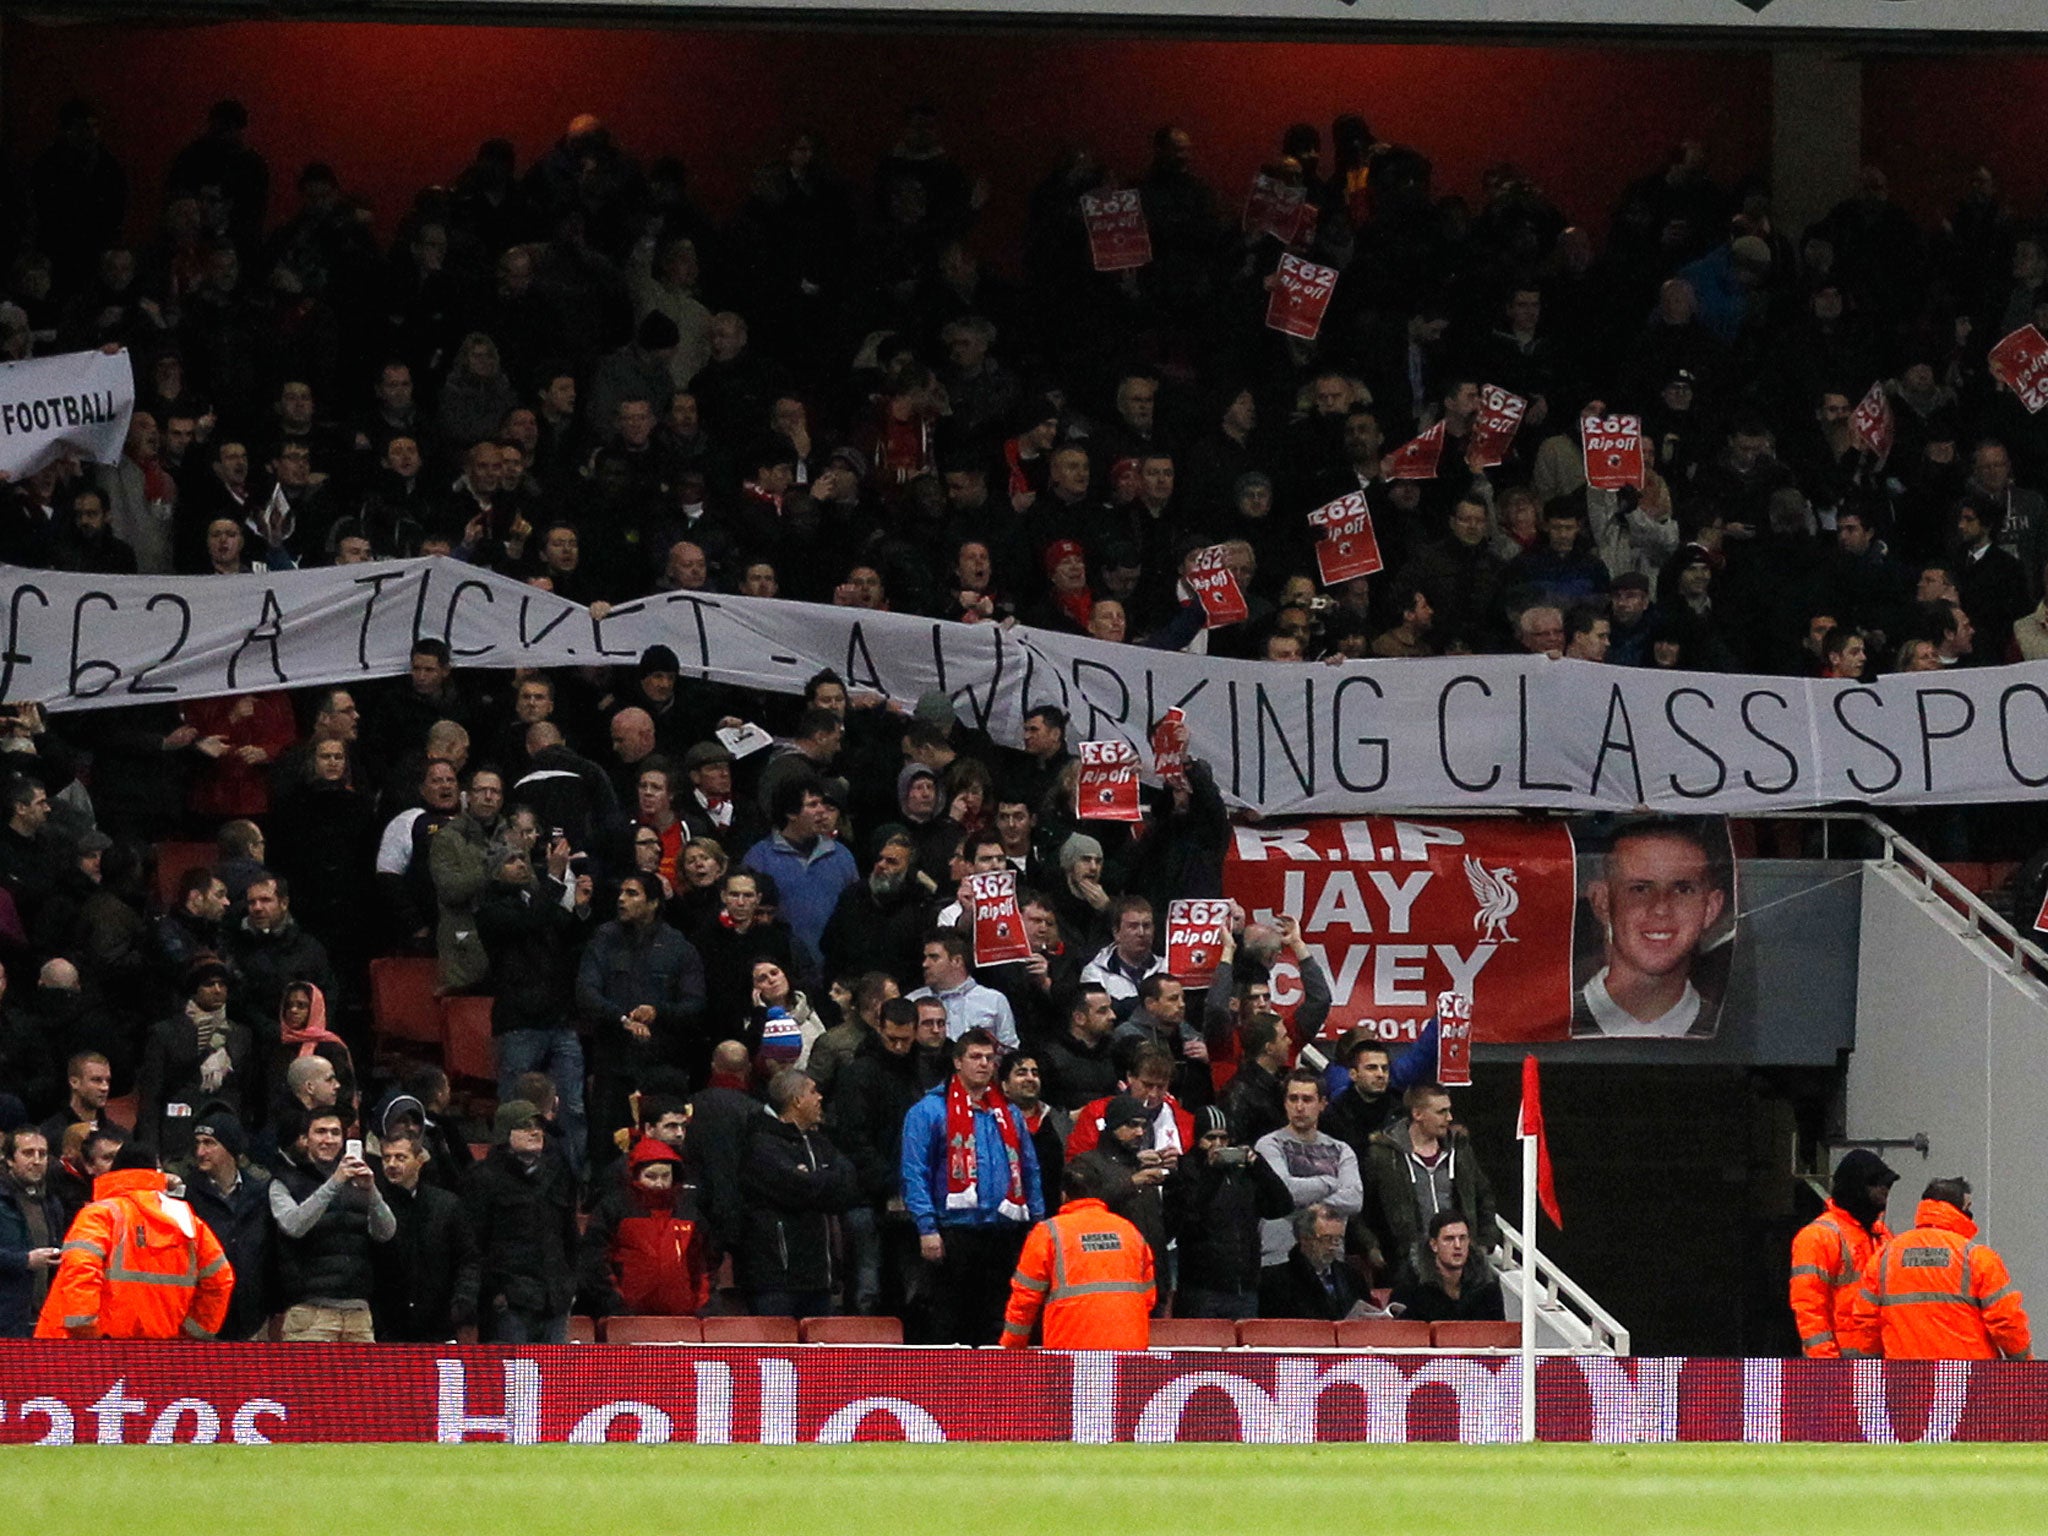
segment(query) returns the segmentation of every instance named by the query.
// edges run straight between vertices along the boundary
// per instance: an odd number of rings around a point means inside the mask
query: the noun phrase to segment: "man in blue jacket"
[[[771,809],[776,830],[749,849],[742,860],[744,868],[772,877],[779,893],[778,914],[811,956],[821,954],[822,936],[842,892],[862,879],[857,864],[845,846],[822,830],[834,815],[820,780],[807,773],[785,778],[775,789]]]
[[[1020,1113],[995,1086],[1000,1047],[991,1032],[979,1027],[966,1031],[952,1046],[954,1073],[919,1099],[904,1119],[901,1168],[904,1205],[915,1224],[933,1298],[932,1321],[936,1342],[984,1345],[998,1342],[1012,1277],[1030,1226],[1045,1216],[1041,1180],[1032,1139]]]

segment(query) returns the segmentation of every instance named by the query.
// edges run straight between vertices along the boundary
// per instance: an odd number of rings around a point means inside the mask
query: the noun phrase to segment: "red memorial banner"
[[[1457,991],[1470,1001],[1474,1040],[1485,1043],[1561,1040],[1570,1037],[1575,897],[1575,845],[1567,824],[1496,820],[1434,821],[1369,817],[1237,827],[1225,863],[1224,890],[1261,923],[1282,912],[1299,918],[1305,940],[1327,969],[1334,999],[1324,1034],[1331,1039],[1362,1025],[1388,1041],[1414,1040],[1432,1015],[1440,992]],[[1282,959],[1273,976],[1274,1001],[1290,1009],[1301,996],[1298,969]]]

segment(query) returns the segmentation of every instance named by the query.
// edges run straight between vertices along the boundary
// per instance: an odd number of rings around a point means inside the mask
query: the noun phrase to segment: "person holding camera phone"
[[[1179,1269],[1175,1316],[1240,1320],[1258,1315],[1257,1297],[1261,1270],[1261,1221],[1288,1217],[1295,1207],[1287,1185],[1269,1164],[1233,1136],[1224,1110],[1208,1105],[1195,1111],[1197,1134],[1196,1146],[1182,1161],[1177,1175],[1165,1188],[1167,1223],[1177,1237]]]
[[[271,1213],[278,1230],[278,1297],[284,1303],[283,1342],[371,1343],[375,1340],[370,1301],[376,1286],[370,1245],[391,1241],[397,1230],[396,1218],[377,1186],[373,1168],[364,1160],[361,1140],[348,1136],[349,1125],[339,1108],[300,1109],[295,1103],[284,1112],[277,1128],[281,1154],[270,1188]]]

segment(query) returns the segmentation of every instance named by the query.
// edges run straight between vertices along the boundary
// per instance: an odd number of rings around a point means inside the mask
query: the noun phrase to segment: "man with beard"
[[[883,833],[867,878],[842,890],[820,943],[828,976],[850,975],[864,968],[881,968],[906,989],[920,978],[924,904],[935,888],[917,869],[914,842],[908,832],[898,826]]]

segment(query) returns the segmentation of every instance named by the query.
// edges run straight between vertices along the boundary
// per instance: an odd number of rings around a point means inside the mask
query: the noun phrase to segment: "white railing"
[[[1630,1332],[1538,1248],[1536,1273],[1539,1346],[1624,1356],[1630,1353]],[[1520,1317],[1521,1288],[1526,1278],[1525,1251],[1520,1231],[1507,1220],[1497,1218],[1503,1244],[1495,1258],[1510,1319]]]
[[[1884,851],[1877,863],[1903,872],[1923,888],[1923,900],[1943,903],[2003,956],[2003,967],[2009,974],[2029,974],[2048,982],[2048,950],[2033,942],[1903,835],[1870,813],[1823,812],[1784,819],[1855,820],[1882,841]]]

